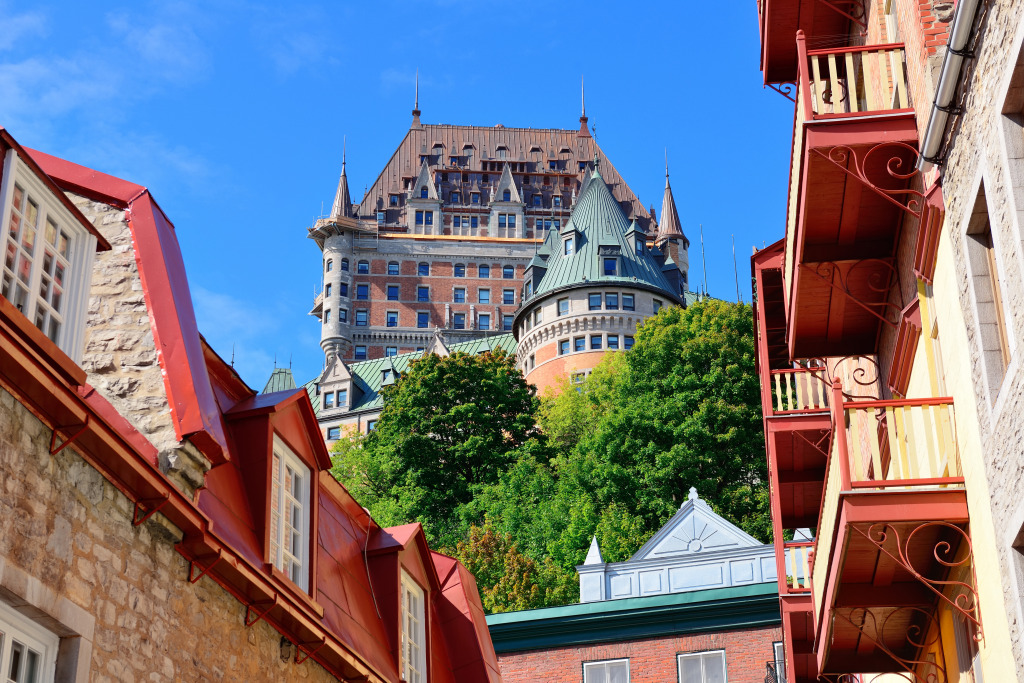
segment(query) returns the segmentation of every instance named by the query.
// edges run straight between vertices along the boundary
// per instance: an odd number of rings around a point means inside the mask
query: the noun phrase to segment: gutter
[[[965,49],[973,34],[972,30],[977,10],[983,0],[959,0],[950,29],[946,55],[943,61],[931,112],[922,142],[920,155],[916,167],[923,173],[936,166],[940,166],[945,162],[942,154],[943,138],[950,118],[959,115],[959,109],[953,106],[961,75],[964,61],[974,55]]]

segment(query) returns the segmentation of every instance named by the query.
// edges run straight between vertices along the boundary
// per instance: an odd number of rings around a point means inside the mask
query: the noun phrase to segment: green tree
[[[421,521],[431,541],[454,545],[465,531],[458,514],[460,506],[467,505],[482,488],[497,481],[502,472],[518,459],[521,448],[538,435],[534,416],[538,406],[533,387],[526,383],[511,357],[502,350],[476,355],[457,353],[442,358],[433,354],[418,360],[394,384],[383,388],[384,406],[375,430],[366,436],[341,441],[335,449],[335,474],[383,525]]]

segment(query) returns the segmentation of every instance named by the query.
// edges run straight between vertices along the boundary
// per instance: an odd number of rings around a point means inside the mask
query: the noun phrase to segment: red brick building
[[[330,462],[305,390],[256,395],[205,342],[198,331],[174,226],[145,188],[20,146],[0,128],[0,152],[5,156],[0,185],[0,239],[5,247],[0,304],[0,636],[0,671],[15,682],[159,680],[352,680],[397,683],[500,680],[473,577],[454,560],[429,550],[419,524],[383,529],[328,473]]]

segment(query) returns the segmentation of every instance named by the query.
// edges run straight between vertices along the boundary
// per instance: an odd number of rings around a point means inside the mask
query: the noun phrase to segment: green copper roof
[[[573,253],[565,256],[563,248],[550,233],[544,245],[550,252],[546,263],[547,271],[535,290],[535,296],[574,285],[586,283],[631,283],[662,290],[667,297],[681,303],[680,298],[663,274],[661,268],[645,246],[639,255],[627,236],[631,224],[598,171],[594,170],[566,225],[561,231],[562,235],[577,232]],[[604,275],[604,257],[618,257],[617,275]]]
[[[288,368],[275,368],[261,393],[266,394],[275,392],[295,389],[297,388],[292,371]]]
[[[648,597],[599,601],[565,606],[488,615],[486,619],[494,647],[497,653],[639,639],[703,632],[772,626],[780,624],[777,582],[773,581],[742,586],[667,594]]]
[[[394,356],[352,363],[349,367],[355,386],[362,392],[349,411],[375,410],[383,407],[383,398],[379,392],[385,382],[383,370],[393,369],[395,373],[402,374],[413,361],[423,356],[425,352],[412,352]],[[460,352],[472,355],[500,348],[511,354],[515,353],[517,344],[511,332],[453,344],[448,347],[451,354]],[[320,398],[316,393],[316,378],[305,385],[315,411],[319,416],[320,406]]]

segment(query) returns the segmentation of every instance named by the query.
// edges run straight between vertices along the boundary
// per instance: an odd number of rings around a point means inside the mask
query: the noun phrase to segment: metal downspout
[[[944,160],[941,156],[944,134],[950,117],[960,113],[953,108],[953,104],[960,78],[964,60],[970,56],[965,50],[972,36],[972,30],[977,10],[982,0],[959,0],[950,30],[946,54],[943,61],[931,112],[922,143],[920,156],[917,165],[918,170],[926,172],[936,165],[941,165]]]

